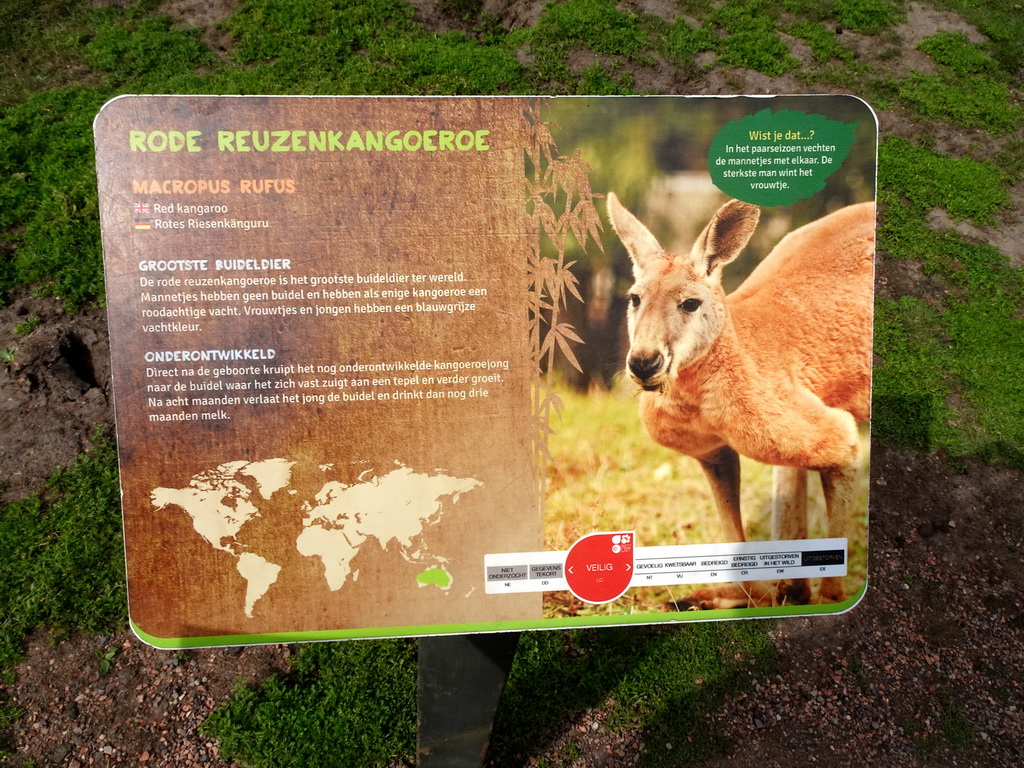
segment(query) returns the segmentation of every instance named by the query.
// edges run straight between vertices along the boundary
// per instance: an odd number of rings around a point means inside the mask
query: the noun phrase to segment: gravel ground
[[[17,685],[1,687],[26,714],[12,730],[16,756],[0,760],[0,764],[21,767],[28,758],[40,765],[79,768],[86,766],[142,766],[157,768],[225,768],[235,765],[220,758],[216,742],[201,736],[198,729],[215,707],[229,697],[236,682],[263,680],[273,671],[284,671],[293,647],[285,646],[222,649],[172,653],[155,650],[130,635],[97,638],[77,636],[55,644],[41,632],[28,640],[28,658],[17,670]],[[106,673],[101,670],[102,658],[113,652]]]

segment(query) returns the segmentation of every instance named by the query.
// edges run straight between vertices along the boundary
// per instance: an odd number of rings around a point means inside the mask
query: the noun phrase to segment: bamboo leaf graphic
[[[562,358],[578,372],[583,370],[572,346],[584,342],[573,326],[561,317],[568,309],[568,297],[583,301],[578,280],[571,270],[576,261],[565,262],[570,236],[584,250],[595,241],[600,249],[601,219],[596,209],[588,175],[589,169],[579,151],[569,156],[560,156],[549,125],[540,116],[546,105],[537,99],[523,114],[530,137],[525,153],[526,171],[524,198],[529,244],[525,282],[528,298],[529,356],[537,366],[531,398],[533,405],[534,448],[539,496],[543,500],[547,464],[552,459],[546,443],[551,433],[550,416],[562,412],[563,404],[552,388],[557,358]]]
[[[581,373],[584,372],[566,338],[560,334],[555,333],[555,337],[559,348],[568,361],[575,369]]]
[[[576,333],[572,325],[566,323],[562,323],[557,326],[557,332],[562,336],[574,342],[582,344],[583,340]]]

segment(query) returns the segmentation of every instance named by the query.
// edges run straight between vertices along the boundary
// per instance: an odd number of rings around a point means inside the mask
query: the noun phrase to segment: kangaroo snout
[[[629,354],[628,367],[633,376],[644,389],[649,390],[659,389],[660,385],[654,384],[652,380],[664,371],[665,365],[665,359],[660,352],[641,351]]]

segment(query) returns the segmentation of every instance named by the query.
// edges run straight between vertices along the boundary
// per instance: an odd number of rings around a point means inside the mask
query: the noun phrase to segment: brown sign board
[[[770,566],[777,581],[818,575],[850,581],[866,535],[863,509],[850,530],[757,543],[649,536],[641,504],[630,519],[603,519],[600,509],[554,524],[551,499],[560,464],[548,438],[559,432],[558,381],[586,367],[581,333],[601,297],[574,272],[628,284],[628,269],[615,272],[614,232],[603,197],[616,182],[599,168],[601,131],[643,138],[645,122],[667,113],[702,149],[705,167],[648,173],[664,187],[700,176],[707,199],[745,198],[763,211],[800,210],[791,221],[811,220],[842,205],[874,199],[875,123],[868,107],[850,97],[755,99],[599,99],[126,96],[106,104],[95,126],[131,617],[138,636],[159,647],[351,638],[831,612],[849,609],[864,591],[863,567],[841,595],[788,605],[771,602],[687,612],[655,595],[677,585],[761,580]],[[608,346],[623,345],[625,299],[610,299]],[[784,159],[750,182],[753,157]],[[623,168],[623,182],[637,187],[640,170]],[[870,353],[870,323],[857,354]],[[649,442],[638,415],[629,428]],[[788,188],[793,199],[765,198]]]

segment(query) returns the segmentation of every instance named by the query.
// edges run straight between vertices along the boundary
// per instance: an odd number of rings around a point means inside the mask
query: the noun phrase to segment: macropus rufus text
[[[649,230],[610,193],[608,199],[609,218],[632,259],[635,282],[630,290],[628,371],[642,389],[639,413],[653,440],[699,461],[709,481],[727,541],[744,541],[739,498],[739,454],[776,467],[776,500],[773,504],[772,537],[787,540],[807,537],[806,470],[819,471],[826,503],[829,537],[844,537],[857,498],[861,452],[856,422],[868,419],[870,394],[872,279],[874,244],[874,203],[850,205],[786,235],[736,291],[726,296],[721,284],[722,270],[748,243],[761,214],[756,206],[733,199],[720,208],[687,254],[666,253]],[[811,591],[805,579],[784,585],[764,581],[700,590],[685,599],[689,607],[719,608],[809,601]],[[822,579],[818,598],[824,602],[844,599],[842,578]]]

